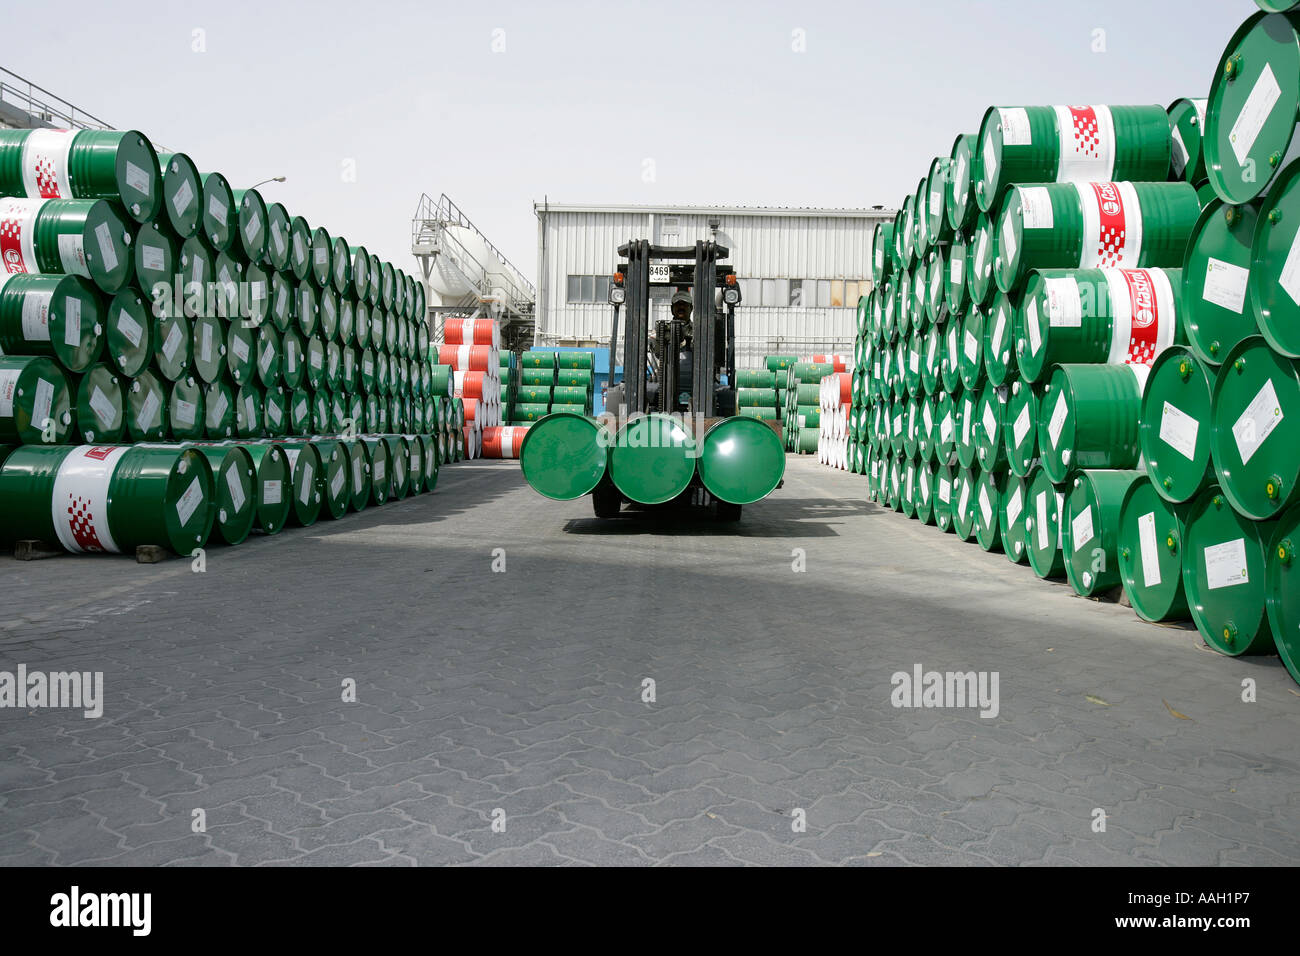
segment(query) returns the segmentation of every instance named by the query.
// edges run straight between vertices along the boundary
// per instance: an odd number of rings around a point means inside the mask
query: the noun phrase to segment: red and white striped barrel
[[[517,459],[528,425],[485,427],[482,434],[482,456],[486,458]]]
[[[499,395],[499,382],[492,378],[491,373],[480,371],[454,371],[453,376],[453,383],[454,395],[465,399],[492,399]]]
[[[841,355],[815,355],[810,359],[814,363],[832,365],[835,372],[842,372],[847,371],[851,363],[849,356]]]
[[[448,345],[464,346],[485,345],[500,349],[500,332],[498,322],[492,319],[449,319],[444,326],[444,342]]]
[[[439,364],[448,365],[459,371],[470,371],[491,372],[499,375],[499,359],[497,347],[489,345],[444,345],[439,347]]]

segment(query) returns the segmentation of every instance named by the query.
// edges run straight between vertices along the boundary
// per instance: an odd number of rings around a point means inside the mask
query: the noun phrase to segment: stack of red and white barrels
[[[852,373],[845,371],[841,356],[825,357],[814,357],[814,361],[824,361],[829,365],[834,358],[837,371],[824,377],[821,382],[819,398],[820,428],[818,447],[818,462],[843,470],[848,470],[849,418],[851,407],[851,393]]]
[[[444,343],[439,349],[439,363],[453,367],[452,396],[462,399],[465,413],[464,444],[467,459],[484,456],[484,429],[500,427],[501,421],[501,389],[499,359],[500,329],[496,319],[450,319],[444,325]],[[491,457],[507,457],[498,454]]]
[[[832,365],[835,372],[838,373],[848,371],[852,364],[851,357],[842,355],[813,355],[810,360],[814,363]]]

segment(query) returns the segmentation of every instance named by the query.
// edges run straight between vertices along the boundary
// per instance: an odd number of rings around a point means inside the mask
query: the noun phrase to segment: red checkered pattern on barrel
[[[40,198],[62,198],[59,189],[58,178],[54,166],[49,157],[39,157],[35,164],[35,174]]]
[[[1113,267],[1119,265],[1124,250],[1126,237],[1126,230],[1103,225],[1100,230],[1100,239],[1098,254],[1100,261],[1097,267],[1102,268]]]
[[[95,525],[95,517],[91,510],[90,500],[70,493],[67,511],[71,533],[78,546],[87,551],[103,551],[104,548],[98,537]]]
[[[1099,127],[1094,110],[1090,108],[1069,107],[1073,121],[1073,134],[1076,147],[1080,153],[1095,158],[1100,154],[1100,140]]]
[[[1155,351],[1155,342],[1134,337],[1130,341],[1128,354],[1126,360],[1126,364],[1133,364],[1150,365],[1154,359]]]

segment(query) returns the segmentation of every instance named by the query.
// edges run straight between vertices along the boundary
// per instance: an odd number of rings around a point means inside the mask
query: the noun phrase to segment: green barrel
[[[903,218],[903,227],[901,241],[901,261],[905,267],[909,267],[915,262],[916,252],[915,246],[916,230],[915,195],[909,195],[904,200],[900,208]]]
[[[1014,475],[1006,475],[997,506],[1002,549],[1012,563],[1024,563],[1028,556],[1026,521],[1028,514],[1026,506],[1030,483],[1026,478]]]
[[[948,248],[945,275],[945,299],[948,312],[954,316],[963,314],[970,305],[969,296],[970,292],[966,274],[967,262],[970,252],[968,243],[961,234],[955,234],[952,242]]]
[[[1004,472],[1007,467],[1006,450],[1002,432],[1007,425],[1007,415],[1009,391],[1006,387],[996,386],[990,380],[980,389],[974,409],[971,438],[975,451],[975,457],[984,472]]]
[[[296,289],[297,294],[294,306],[295,315],[298,330],[305,336],[311,337],[317,330],[320,315],[319,294],[310,281],[304,281],[299,283]]]
[[[1010,471],[1018,477],[1027,477],[1038,459],[1037,426],[1039,411],[1039,396],[1037,390],[1027,382],[1018,380],[1010,384],[1002,434],[1005,453]]]
[[[399,500],[405,498],[410,490],[410,462],[411,452],[409,444],[402,435],[386,435],[383,439],[388,445],[391,474],[390,499]]]
[[[790,368],[799,361],[798,357],[794,355],[770,355],[765,357],[764,362],[767,369],[774,372],[780,372]]]
[[[550,369],[526,367],[521,370],[521,385],[528,387],[553,387],[556,383],[556,369]]]
[[[332,280],[332,269],[333,241],[328,231],[323,227],[317,227],[311,232],[310,253],[310,273],[317,286],[323,288],[329,286]]]
[[[912,519],[917,518],[917,508],[919,496],[916,486],[917,473],[918,471],[917,464],[912,458],[905,458],[901,470],[899,489],[899,508],[905,517]]]
[[[312,241],[311,228],[302,216],[294,216],[290,221],[289,232],[288,269],[300,283],[313,274]]]
[[[238,259],[229,250],[217,252],[215,263],[215,287],[214,292],[217,305],[217,314],[228,321],[246,317],[241,310],[245,304],[244,285],[246,278],[247,265]]]
[[[799,453],[806,454],[811,454],[817,451],[819,433],[815,429],[809,428],[800,430],[796,449]]]
[[[253,263],[259,262],[266,254],[269,239],[268,222],[268,210],[264,200],[256,189],[232,190],[232,195],[235,211],[236,237],[230,248],[238,251],[246,259]]]
[[[135,272],[131,248],[134,229],[117,211],[115,206],[103,200],[0,198],[0,253],[8,273],[44,273],[80,275],[92,280],[101,291],[111,294],[125,288]]]
[[[1073,471],[1066,486],[1063,547],[1067,579],[1078,595],[1089,597],[1121,584],[1118,556],[1120,513],[1128,488],[1142,476],[1142,472],[1128,469],[1090,470]]]
[[[1255,282],[1256,292],[1263,295],[1252,304],[1247,295],[1251,285],[1252,245],[1260,221],[1257,205],[1232,206],[1215,199],[1206,206],[1198,219],[1185,253],[1182,276],[1183,288],[1180,316],[1189,343],[1202,360],[1217,366],[1229,350],[1244,337],[1255,333],[1258,307],[1277,307],[1285,311],[1285,304],[1279,301],[1278,277],[1290,245],[1288,240],[1280,252],[1282,260],[1276,259],[1278,249],[1256,254],[1268,257],[1261,265],[1258,276],[1271,275],[1271,283]],[[1280,235],[1269,224],[1261,234],[1270,240],[1282,238],[1293,231],[1283,228]],[[1289,302],[1283,292],[1281,299]]]
[[[180,272],[178,260],[179,244],[166,226],[161,226],[156,222],[142,224],[135,238],[133,256],[133,268],[136,285],[160,308],[170,311],[176,292],[174,284],[176,275]]]
[[[935,413],[937,421],[936,428],[935,451],[939,460],[944,461],[951,459],[956,453],[959,436],[962,432],[962,389],[959,382],[956,392],[943,391],[937,394]]]
[[[226,361],[228,372],[236,385],[244,385],[254,380],[254,367],[255,331],[239,321],[230,323],[226,330]]]
[[[1015,345],[1020,324],[1018,320],[1019,310],[1016,303],[1020,296],[1007,294],[999,291],[993,299],[985,325],[987,333],[983,345],[983,358],[987,376],[994,385],[1003,385],[1016,375],[1016,363]]]
[[[950,155],[950,165],[945,188],[945,213],[950,225],[956,233],[965,234],[972,225],[978,209],[974,194],[974,180],[977,140],[975,134],[960,134],[955,140]]]
[[[372,310],[380,308],[382,304],[383,272],[383,264],[377,255],[371,254],[369,258],[369,283],[367,301]]]
[[[594,369],[594,353],[590,351],[564,351],[556,353],[557,366],[561,369],[585,369],[590,370]]]
[[[737,388],[736,393],[736,407],[764,407],[775,408],[777,403],[776,389],[750,388]]]
[[[1190,616],[1182,576],[1186,506],[1171,503],[1159,494],[1148,476],[1143,475],[1131,484],[1121,506],[1118,556],[1121,579],[1126,594],[1136,613],[1147,621],[1183,620]]]
[[[210,316],[201,316],[194,319],[191,324],[191,341],[190,346],[193,370],[203,382],[208,383],[215,381],[226,367],[225,357],[226,351],[223,327],[217,318]]]
[[[1038,443],[1043,466],[1053,481],[1064,482],[1072,471],[1079,469],[1132,469],[1138,464],[1140,453],[1139,426],[1143,386],[1148,370],[1145,366],[1125,365],[1063,365],[1055,368],[1041,398],[1038,425]]]
[[[1032,269],[1064,269],[1181,267],[1186,248],[1202,210],[1194,188],[1184,182],[1093,182],[1010,187],[996,227],[996,279],[998,288],[1010,292]]]
[[[337,339],[340,315],[337,295],[332,288],[326,287],[319,292],[319,315],[320,321],[319,332],[324,342],[330,342]]]
[[[976,184],[976,197],[982,211],[992,208],[1008,184],[1123,181],[1162,182],[1169,177],[1171,161],[1171,133],[1167,111],[1159,106],[1093,106],[994,107],[987,111],[980,128],[979,180]]]
[[[1207,179],[1204,148],[1204,134],[1206,118],[1207,99],[1179,98],[1167,110],[1171,136],[1171,177],[1196,185]]]
[[[256,499],[255,510],[257,527],[267,534],[277,534],[285,525],[290,515],[293,471],[286,453],[280,444],[255,442],[242,445],[252,458],[256,473]]]
[[[982,305],[988,301],[997,287],[994,276],[995,251],[994,236],[996,221],[988,213],[980,212],[973,227],[966,259],[967,284],[972,305]]]
[[[152,323],[150,309],[143,297],[134,289],[125,289],[115,295],[108,303],[105,324],[107,357],[120,375],[133,378],[147,367],[153,355]]]
[[[201,234],[196,233],[181,244],[178,255],[178,277],[182,287],[182,312],[188,316],[203,314],[217,314],[211,285],[214,281],[217,258],[217,253],[209,247]]]
[[[872,267],[873,285],[877,287],[881,286],[890,273],[890,265],[892,258],[890,251],[893,240],[893,224],[881,222],[876,224],[873,231],[872,246]]]
[[[304,527],[311,526],[319,517],[324,501],[324,469],[319,450],[313,442],[291,442],[279,443],[288,458],[291,474],[291,494],[290,523]]]
[[[587,390],[581,386],[556,386],[550,393],[551,401],[557,404],[575,404],[586,405],[590,399],[590,395]],[[541,389],[522,389],[519,391],[531,394],[543,394],[541,401],[545,401],[545,388]]]
[[[1300,362],[1273,352],[1261,336],[1252,336],[1242,340],[1227,355],[1213,386],[1210,438],[1212,460],[1224,495],[1239,512],[1255,520],[1273,518],[1292,502],[1300,501],[1300,443],[1297,439],[1300,416]]]
[[[213,529],[216,538],[229,545],[241,544],[252,531],[256,515],[257,474],[253,459],[246,447],[237,445],[208,446],[195,446],[206,459],[212,471],[215,502],[215,523]]]
[[[530,350],[522,353],[520,363],[522,369],[553,369],[557,368],[556,352],[550,351]]]
[[[0,273],[0,355],[41,355],[53,357],[69,372],[81,372],[99,360],[104,346],[104,315],[100,297],[90,282],[78,276],[13,273]]]
[[[932,161],[927,178],[926,207],[926,225],[927,233],[933,243],[949,242],[954,228],[948,218],[946,206],[948,178],[951,172],[952,161],[950,157],[939,157]]]
[[[356,344],[359,351],[370,347],[372,336],[371,332],[372,324],[371,319],[372,311],[370,306],[363,302],[358,302],[356,306],[354,323]]]
[[[331,255],[331,279],[334,291],[340,295],[347,294],[351,285],[352,263],[351,248],[344,237],[335,237],[332,242]]]
[[[67,441],[72,431],[73,410],[68,382],[63,372],[53,360],[40,356],[0,356],[0,441],[24,444],[61,444]]]
[[[976,527],[976,516],[978,491],[980,482],[980,475],[977,467],[962,465],[957,471],[953,486],[952,516],[954,532],[962,541],[970,541],[974,538]]]
[[[1277,524],[1272,540],[1266,570],[1266,606],[1268,618],[1278,651],[1284,664],[1295,681],[1300,684],[1300,581],[1297,577],[1300,566],[1297,562],[1297,549],[1300,545],[1300,508],[1293,507],[1283,514]]]
[[[1000,554],[1003,550],[1000,528],[1000,502],[1007,485],[1007,476],[1005,472],[996,473],[988,471],[980,471],[975,490],[976,506],[974,510],[974,537],[983,550]]]
[[[1254,522],[1237,513],[1217,486],[1209,486],[1193,502],[1187,516],[1183,582],[1191,615],[1205,641],[1214,649],[1229,656],[1270,653],[1275,646],[1266,614],[1266,556],[1277,522]]]
[[[780,438],[774,429],[756,419],[736,417],[718,421],[707,431],[701,443],[698,465],[701,479],[706,489],[716,498],[732,504],[744,505],[762,500],[781,483],[785,468],[785,455]]]
[[[205,425],[204,390],[202,384],[189,375],[173,382],[167,383],[164,387],[168,393],[167,408],[167,418],[171,439],[179,441],[190,441],[202,439],[205,434]]]
[[[1246,203],[1263,193],[1289,150],[1297,118],[1297,105],[1300,101],[1300,43],[1293,15],[1258,13],[1246,20],[1231,38],[1218,62],[1207,102],[1204,141],[1206,173],[1216,193],[1225,201],[1236,204]]]
[[[52,199],[101,199],[113,202],[139,223],[151,221],[159,211],[162,198],[162,181],[157,154],[147,138],[137,131],[32,129],[5,129],[0,132],[0,195]]]
[[[961,374],[962,332],[966,313],[953,313],[944,326],[944,336],[940,364],[940,376],[944,390],[953,391],[962,387]]]
[[[291,268],[292,239],[291,219],[284,206],[278,202],[267,205],[267,244],[265,250],[266,261],[274,271],[285,272]]]
[[[937,443],[938,435],[936,414],[938,405],[938,395],[923,396],[917,401],[920,409],[917,427],[916,449],[918,457],[925,462],[929,462],[937,458]]]
[[[594,372],[590,369],[559,369],[556,374],[555,385],[561,387],[581,387],[591,390],[594,380]]]
[[[323,387],[314,391],[312,395],[312,415],[311,422],[314,433],[322,434],[329,431],[332,417],[332,403],[330,394],[327,388]],[[381,419],[381,425],[387,425],[387,419]],[[379,407],[384,408],[382,402]],[[388,430],[384,428],[380,430]]]
[[[205,390],[205,436],[210,440],[220,440],[232,438],[235,433],[236,416],[234,404],[234,393],[226,380],[218,379],[209,384]]]
[[[1140,440],[1143,460],[1156,492],[1169,502],[1180,503],[1190,500],[1211,482],[1210,424],[1211,420],[1213,373],[1187,346],[1174,346],[1161,353],[1153,364],[1143,393],[1140,417]]]
[[[370,467],[369,473],[371,494],[370,502],[376,505],[384,505],[390,497],[392,476],[388,444],[380,438],[366,438],[361,439]]]
[[[1034,270],[1027,278],[1022,313],[1022,330],[1016,345],[1016,357],[1022,377],[1031,382],[1043,382],[1056,364],[1119,364],[1129,362],[1149,364],[1154,356],[1176,342],[1184,340],[1180,326],[1182,272],[1154,268],[1129,270]]]
[[[353,496],[350,480],[352,468],[352,460],[347,446],[343,442],[330,440],[318,440],[313,442],[319,454],[323,470],[322,477],[324,516],[333,519],[341,518],[349,509]]]
[[[1250,297],[1259,331],[1274,350],[1292,358],[1300,358],[1300,230],[1291,226],[1300,223],[1300,160],[1288,165],[1265,199],[1248,256]],[[1248,320],[1237,325],[1241,336],[1253,331]]]
[[[943,340],[943,327],[936,324],[931,326],[925,335],[923,355],[921,366],[921,384],[923,391],[927,394],[932,394],[938,391],[941,386],[940,378],[941,370],[940,356],[942,351],[941,344]]]
[[[907,394],[914,396],[920,394],[922,390],[922,376],[921,371],[924,336],[918,329],[914,329],[905,342],[906,354],[904,369],[904,388]]]
[[[154,317],[153,322],[154,364],[157,370],[169,381],[175,381],[185,375],[191,363],[191,331],[189,321],[182,315]]]
[[[213,172],[202,175],[201,220],[200,231],[208,243],[218,252],[229,250],[237,235],[239,215],[233,192],[226,178],[220,173]]]
[[[584,415],[587,413],[587,406],[583,403],[553,403],[550,407],[552,413],[566,413]],[[775,420],[776,414],[774,409],[762,408],[741,410],[746,411],[760,412],[764,414],[755,417],[769,417]]]
[[[162,213],[167,223],[180,239],[188,239],[198,231],[200,225],[202,185],[198,169],[188,155],[181,153],[163,154],[158,157],[162,179]]]
[[[370,461],[364,443],[356,439],[349,439],[338,442],[347,456],[349,472],[348,486],[350,495],[350,507],[357,512],[363,511],[370,501],[372,490],[370,471]]]
[[[1026,477],[1028,492],[1026,507],[1025,529],[1030,567],[1040,579],[1054,579],[1065,576],[1064,547],[1064,533],[1061,518],[1064,508],[1064,493],[1055,486],[1042,466],[1035,466]]]
[[[394,307],[396,292],[395,269],[391,262],[381,260],[380,273],[381,280],[379,302],[385,312],[391,312]]]
[[[773,389],[777,388],[776,374],[770,371],[741,369],[736,371],[736,385],[738,389],[748,388]]]
[[[934,516],[935,525],[943,532],[954,532],[953,519],[954,500],[953,489],[956,480],[956,469],[952,464],[942,463],[936,468],[935,483],[935,493]]]
[[[340,298],[339,307],[338,330],[338,341],[342,346],[347,347],[353,346],[356,341],[356,314],[357,304],[350,297],[344,296]]]
[[[292,328],[284,331],[281,341],[282,361],[281,377],[285,386],[294,390],[303,384],[304,372],[306,357],[301,337]]]
[[[986,320],[985,312],[979,308],[972,308],[964,318],[961,331],[961,348],[958,358],[958,370],[965,389],[977,389],[983,384],[986,374],[983,360]]]
[[[74,424],[73,434],[82,442],[112,444],[120,442],[125,430],[125,399],[120,382],[110,366],[104,363],[98,363],[85,371],[76,383],[73,396]]]
[[[555,414],[538,419],[526,432],[518,455],[524,477],[531,487],[544,496],[556,500],[572,500],[591,492],[605,476],[608,464],[610,439],[604,427],[592,419],[574,414]]]
[[[235,426],[238,437],[244,439],[254,439],[262,437],[264,433],[264,398],[260,387],[250,382],[239,387],[235,395]]]
[[[364,246],[350,246],[349,251],[351,259],[351,289],[357,300],[365,302],[368,298],[370,283],[370,267],[369,254]]]

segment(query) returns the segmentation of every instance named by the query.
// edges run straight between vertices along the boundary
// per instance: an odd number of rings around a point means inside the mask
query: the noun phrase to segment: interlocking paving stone
[[[726,527],[705,516],[591,518],[589,501],[548,502],[527,489],[513,461],[449,465],[434,492],[312,527],[209,551],[206,574],[180,560],[144,567],[125,557],[69,557],[29,564],[0,559],[0,669],[103,671],[104,717],[91,721],[76,711],[0,709],[0,865],[349,865],[689,865],[1298,864],[1300,856],[1300,695],[1275,657],[1229,660],[1207,650],[1192,629],[1148,626],[1123,607],[1075,599],[1068,587],[1038,581],[1028,569],[864,501],[866,480],[791,457],[785,487]],[[989,720],[974,709],[898,709],[891,705],[892,675],[923,670],[999,672],[1000,714]],[[1240,701],[1242,678],[1258,682],[1258,703]],[[490,572],[494,547],[507,549],[507,572]],[[1092,809],[1108,813],[1107,832],[1092,832]],[[191,812],[206,810],[207,832],[192,833]],[[505,833],[491,831],[493,809],[506,811]],[[342,702],[343,681],[356,681],[357,702]],[[807,572],[792,571],[793,548],[803,548]],[[793,809],[806,810],[807,830],[792,829]],[[641,699],[644,679],[655,680],[655,702]]]

